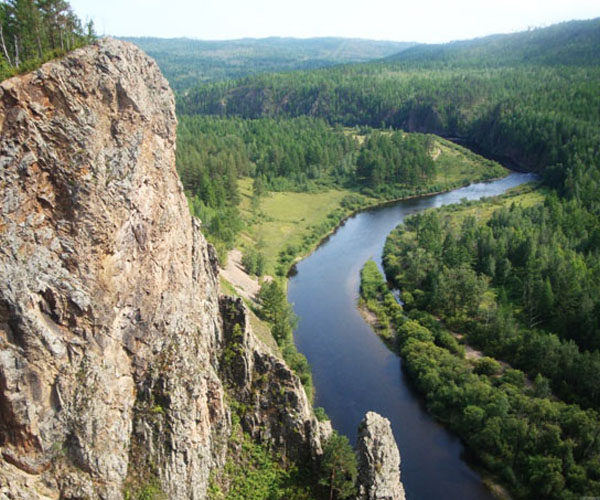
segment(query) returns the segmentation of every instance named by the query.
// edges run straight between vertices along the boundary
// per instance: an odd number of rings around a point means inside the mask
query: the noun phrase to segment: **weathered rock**
[[[255,406],[248,414],[248,428],[257,436],[286,446],[288,452],[319,453],[319,432],[300,384],[285,364],[260,346],[247,326],[243,348],[235,355],[247,365],[243,370],[223,368],[223,350],[227,345],[221,316],[215,255],[202,236],[199,222],[192,219],[175,168],[175,116],[173,95],[155,63],[131,44],[107,39],[42,66],[38,71],[1,82],[0,93],[0,347],[0,497],[29,498],[37,494],[51,498],[121,498],[125,487],[157,478],[168,498],[205,498],[210,472],[223,466],[232,422],[224,387],[231,385]],[[285,396],[272,394],[271,385],[257,386],[257,373],[273,380]],[[283,396],[289,404],[273,422],[266,407],[280,403]],[[245,310],[238,310],[238,322],[246,324]],[[293,440],[284,427],[300,432]],[[233,382],[221,378],[230,374]]]
[[[368,412],[359,427],[359,433],[357,445],[359,500],[405,500],[405,495],[400,476],[400,455],[391,428],[389,420],[373,412]]]
[[[221,297],[221,309],[224,325],[225,348],[223,352],[222,378],[229,382],[229,388],[236,401],[244,406],[241,422],[244,430],[260,442],[268,443],[284,456],[297,461],[309,460],[322,453],[321,440],[326,440],[331,434],[331,426],[321,425],[313,415],[312,408],[299,379],[286,365],[284,361],[275,356],[252,334],[245,305],[242,300],[229,297]]]

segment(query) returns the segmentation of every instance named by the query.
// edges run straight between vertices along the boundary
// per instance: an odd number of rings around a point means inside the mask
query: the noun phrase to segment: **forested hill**
[[[170,39],[154,38],[131,38],[123,38],[137,45],[156,60],[172,87],[177,91],[182,91],[201,82],[209,82],[231,78],[238,78],[259,73],[303,69],[314,69],[342,63],[363,62],[383,58],[398,53],[416,44],[409,42],[396,42],[338,38],[331,37],[302,39],[273,37],[261,39],[245,39],[221,41],[208,41],[183,38]]]
[[[497,66],[521,64],[571,65],[580,65],[587,66],[600,64],[600,17],[592,20],[566,22],[540,29],[535,29],[513,34],[494,35],[467,41],[458,41],[446,44],[432,45],[420,44],[387,58],[385,62],[395,62],[416,65],[433,65]]]
[[[200,86],[186,93],[177,104],[180,114],[217,114],[250,118],[282,116],[286,117],[308,115],[325,119],[334,124],[385,127],[463,137],[477,144],[484,153],[506,156],[523,167],[535,170],[546,170],[549,183],[573,192],[575,182],[587,193],[597,182],[597,173],[590,173],[591,166],[599,164],[600,110],[600,66],[595,55],[587,59],[582,54],[599,52],[595,36],[599,29],[598,20],[568,23],[538,30],[533,34],[521,33],[499,37],[498,42],[503,48],[481,49],[479,65],[463,65],[463,51],[445,48],[448,57],[445,64],[426,64],[426,59],[409,62],[378,62],[340,66],[318,70],[255,76],[236,81]],[[518,63],[497,64],[497,51],[515,52],[514,46],[519,46],[522,54],[536,54],[536,63],[526,62],[523,55]],[[555,58],[560,45],[562,58],[573,58],[573,65],[544,64],[538,62]],[[564,44],[566,32],[574,43]],[[533,36],[535,43],[518,42]],[[532,47],[538,44],[537,53]]]

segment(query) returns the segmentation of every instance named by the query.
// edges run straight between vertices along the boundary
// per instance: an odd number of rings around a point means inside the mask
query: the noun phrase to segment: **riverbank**
[[[343,225],[351,218],[362,212],[394,205],[401,202],[433,197],[442,194],[448,193],[462,187],[466,187],[472,184],[480,182],[491,182],[503,179],[511,173],[507,170],[507,174],[503,176],[484,180],[476,180],[442,190],[422,193],[388,200],[378,201],[353,210],[343,216],[336,225],[321,237],[309,250],[304,253],[297,255],[294,259],[288,270],[288,275],[293,273],[293,268],[295,264],[309,256],[324,243]]]
[[[368,190],[362,193],[354,189],[345,189],[334,187],[313,192],[271,192],[261,198],[258,204],[253,200],[252,179],[244,177],[237,182],[241,199],[240,209],[247,227],[238,239],[237,247],[243,252],[247,249],[257,249],[265,255],[267,274],[286,276],[294,264],[309,255],[351,217],[360,212],[408,200],[434,196],[477,182],[489,182],[502,178],[511,172],[499,164],[477,155],[469,150],[437,136],[431,153],[436,165],[436,175],[424,185],[413,187],[396,187],[396,192],[402,195],[385,198],[378,197]]]
[[[581,376],[576,379],[559,367],[550,372],[546,367],[548,359],[559,358],[548,346],[561,353],[566,365],[586,362],[575,344],[558,338],[547,322],[541,330],[531,323],[531,314],[545,314],[541,309],[527,309],[527,300],[536,307],[543,303],[533,295],[525,296],[523,291],[528,285],[518,281],[534,266],[540,270],[537,279],[553,294],[547,269],[563,269],[559,257],[548,260],[547,255],[561,255],[555,248],[544,253],[526,252],[519,244],[525,240],[532,247],[544,248],[552,222],[552,199],[525,188],[518,193],[436,209],[411,220],[390,233],[386,239],[383,262],[387,277],[405,298],[408,314],[397,323],[398,343],[404,367],[412,382],[425,399],[429,411],[462,439],[479,465],[493,481],[504,485],[518,498],[570,498],[596,492],[594,458],[584,454],[574,454],[573,462],[565,464],[562,451],[567,446],[574,450],[587,448],[586,436],[571,433],[572,415],[597,423],[597,415],[576,398],[589,395],[575,383],[586,379]],[[540,456],[547,463],[562,464],[555,474],[540,482],[536,462]],[[573,480],[571,469],[581,471],[586,480]],[[464,333],[463,345],[458,350],[456,332]],[[389,316],[389,304],[380,302],[370,309],[382,307]],[[554,438],[550,447],[545,439],[550,428]],[[560,392],[568,379],[570,383],[566,392]],[[557,296],[562,290],[555,286]]]
[[[412,320],[405,316],[402,306],[398,304],[389,288],[384,276],[380,273],[374,261],[370,259],[361,270],[360,291],[360,296],[357,306],[358,310],[365,321],[393,354],[406,361],[403,350],[410,340],[418,342],[425,346],[430,342],[442,345],[454,354],[476,367],[478,360],[483,358],[483,354],[467,345],[463,344],[464,351],[461,355],[459,347],[455,344],[451,345],[438,334],[433,337],[431,332],[417,321]],[[489,473],[476,458],[472,457],[470,461],[471,465],[482,476],[482,481],[497,500],[512,500],[508,490],[495,476]],[[423,400],[425,404],[428,394],[420,390]],[[413,379],[416,389],[420,381]],[[443,424],[451,430],[448,423]],[[502,368],[510,368],[507,364]],[[464,444],[469,445],[466,441],[462,440]],[[458,340],[456,333],[453,337]]]
[[[244,246],[263,253],[266,263],[265,267],[268,273],[274,274],[286,292],[288,288],[288,278],[294,274],[296,264],[309,256],[351,218],[361,212],[373,210],[406,201],[430,198],[466,186],[483,179],[487,182],[493,182],[486,167],[491,166],[487,160],[477,158],[469,151],[470,159],[459,146],[445,144],[442,150],[437,151],[436,158],[441,158],[456,171],[460,163],[456,159],[456,155],[469,162],[471,171],[477,172],[479,178],[466,180],[463,185],[449,186],[442,190],[436,190],[434,185],[416,188],[414,193],[400,198],[385,200],[370,198],[349,190],[332,190],[314,193],[275,192],[262,199],[259,207],[252,203],[252,179],[240,179],[239,185],[244,216],[251,222],[249,230],[243,233],[240,239],[243,245],[230,253],[231,259],[222,275],[236,292],[255,307],[260,307],[256,300],[261,284],[260,280],[249,275],[241,264]],[[293,360],[295,349],[289,346],[288,358]],[[267,330],[269,325],[263,322],[261,330]],[[310,394],[313,389],[307,386],[307,390]],[[393,342],[388,345],[394,349]],[[455,155],[449,160],[449,154]]]
[[[440,205],[460,203],[463,198],[472,199],[496,195],[529,180],[529,176],[510,174],[507,178],[488,184],[478,184],[434,197],[427,197],[363,212],[350,219],[324,244],[297,265],[297,274],[288,278],[288,299],[294,306],[299,322],[294,336],[298,350],[306,356],[312,368],[316,392],[315,405],[324,407],[334,427],[353,441],[356,437],[356,423],[366,411],[373,410],[390,419],[396,440],[402,453],[402,466],[407,494],[414,498],[440,498],[468,500],[491,500],[490,492],[463,459],[464,449],[460,442],[426,412],[422,400],[409,385],[400,361],[375,335],[356,309],[359,285],[359,272],[365,261],[381,255],[385,239],[391,230],[409,214]]]

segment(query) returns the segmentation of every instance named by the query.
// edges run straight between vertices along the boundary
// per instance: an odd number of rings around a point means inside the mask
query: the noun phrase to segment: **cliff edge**
[[[224,466],[231,427],[231,398],[244,403],[246,409],[242,421],[244,430],[292,458],[319,455],[322,432],[296,375],[253,336],[243,303],[219,296],[215,255],[200,232],[200,223],[191,217],[175,168],[176,121],[173,95],[155,63],[132,45],[107,38],[0,85],[0,188],[2,192],[0,225],[0,494],[10,498],[122,498],[127,485],[154,481],[168,498],[205,498],[211,474]]]

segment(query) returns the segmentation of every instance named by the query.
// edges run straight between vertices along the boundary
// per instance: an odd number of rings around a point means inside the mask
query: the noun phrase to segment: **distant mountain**
[[[396,42],[338,38],[314,38],[306,39],[284,38],[245,39],[222,41],[207,41],[182,38],[173,39],[124,37],[123,39],[134,43],[157,61],[161,69],[175,90],[180,91],[201,83],[241,77],[259,73],[303,69],[314,69],[343,63],[362,62],[383,58],[399,53],[416,44],[411,42]]]
[[[590,20],[565,22],[544,28],[539,28],[518,33],[495,35],[469,40],[436,45],[419,44],[385,59],[389,62],[414,63],[421,65],[435,65],[498,66],[519,64],[572,65],[584,66],[600,64],[600,18]]]

